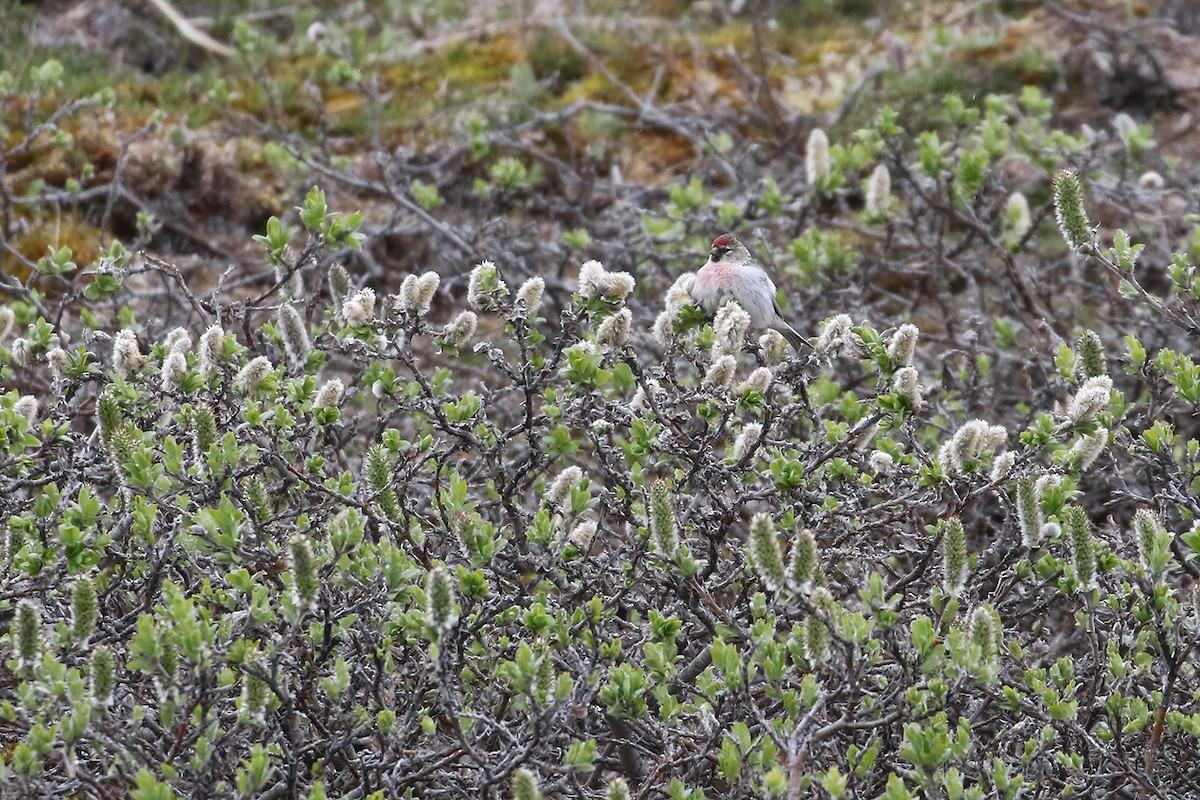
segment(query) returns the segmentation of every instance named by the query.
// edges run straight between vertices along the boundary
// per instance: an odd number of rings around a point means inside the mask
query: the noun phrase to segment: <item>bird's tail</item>
[[[813,350],[813,346],[793,328],[786,322],[782,320],[778,320],[771,327],[782,335],[797,353],[805,353]]]

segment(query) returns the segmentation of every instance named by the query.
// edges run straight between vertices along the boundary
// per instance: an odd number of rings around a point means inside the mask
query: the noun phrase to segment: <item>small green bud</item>
[[[202,458],[216,440],[216,422],[214,413],[211,407],[205,403],[193,408],[191,418],[197,458]]]
[[[1054,181],[1054,203],[1057,222],[1064,239],[1073,250],[1077,250],[1084,245],[1090,243],[1092,238],[1091,224],[1088,220],[1084,206],[1084,193],[1082,184],[1077,173],[1065,169],[1057,175]]]
[[[174,640],[167,635],[164,635],[159,643],[158,660],[158,664],[167,679],[173,681],[178,669],[178,650]]]
[[[315,610],[319,589],[319,584],[314,556],[311,543],[305,538],[300,535],[291,540],[290,547],[295,584],[294,588],[296,604],[303,610]]]
[[[263,480],[257,475],[249,475],[244,479],[242,487],[251,510],[256,520],[263,521],[270,515],[271,508],[268,498],[268,494]]]
[[[455,591],[452,579],[446,568],[439,566],[430,571],[426,583],[427,609],[428,621],[439,636],[443,636],[455,626],[458,620]]]
[[[36,604],[29,600],[22,600],[17,604],[15,628],[15,653],[17,657],[19,668],[31,668],[38,660],[42,647],[40,611]]]
[[[1098,334],[1093,331],[1089,330],[1079,336],[1076,341],[1077,362],[1082,372],[1084,378],[1092,378],[1107,374],[1107,366],[1102,342]]]
[[[1043,527],[1043,518],[1041,500],[1037,482],[1033,476],[1025,475],[1018,479],[1016,489],[1016,503],[1018,515],[1018,520],[1022,535],[1022,540],[1025,547],[1032,549],[1039,547],[1042,541]]]
[[[772,591],[778,592],[786,586],[786,574],[781,549],[775,531],[775,527],[769,515],[762,513],[757,513],[750,523],[750,536],[748,546],[748,553],[751,563],[765,586]]]
[[[820,619],[810,616],[804,621],[804,650],[806,658],[812,666],[819,666],[827,660],[829,653],[829,632],[827,626]]]
[[[102,439],[106,442],[110,440],[113,433],[121,424],[121,410],[115,394],[111,391],[102,392],[97,401],[97,415],[100,425]]]
[[[810,591],[819,567],[819,554],[815,538],[811,530],[806,528],[798,531],[791,549],[789,569],[789,575],[791,587],[794,591],[806,592]]]
[[[1156,581],[1169,568],[1171,557],[1170,546],[1172,535],[1166,531],[1157,515],[1148,509],[1140,509],[1136,514],[1133,522],[1140,563],[1148,576]]]
[[[971,616],[970,627],[970,633],[973,643],[979,646],[985,659],[993,663],[999,655],[1002,632],[998,625],[999,617],[989,604],[983,604],[975,609]]]
[[[117,465],[122,468],[123,473],[128,473],[132,468],[131,463],[137,453],[143,449],[143,433],[134,426],[129,424],[125,424],[114,430],[113,434],[109,442],[113,458]]]
[[[264,718],[264,713],[267,706],[268,696],[268,686],[263,680],[249,673],[243,673],[243,689],[240,707],[240,716],[242,720],[254,724],[261,724]]]
[[[76,641],[86,641],[94,631],[98,615],[98,603],[96,590],[93,581],[86,577],[81,577],[74,584],[72,595],[72,633]]]
[[[365,460],[365,469],[370,487],[373,492],[380,492],[386,489],[391,479],[392,457],[388,450],[380,445],[376,445],[368,450]]]
[[[392,520],[398,520],[401,516],[401,510],[397,495],[395,491],[391,489],[387,489],[379,495],[377,499],[379,508],[386,518]]]
[[[670,484],[666,480],[658,479],[651,484],[649,501],[650,509],[650,526],[653,544],[662,558],[669,562],[674,562],[680,543]]]
[[[24,533],[22,529],[13,525],[9,525],[6,537],[4,543],[4,558],[11,564],[24,545],[25,541]]]
[[[1073,505],[1065,508],[1067,533],[1071,544],[1072,558],[1076,578],[1082,590],[1090,590],[1098,587],[1095,545],[1087,513],[1082,507]]]
[[[831,639],[830,630],[826,622],[814,615],[806,618],[803,629],[805,658],[814,666],[824,663],[828,658]],[[842,609],[829,590],[823,587],[819,587],[811,593],[811,604],[828,619],[829,623],[835,624],[841,614]]]
[[[112,651],[106,646],[101,645],[96,647],[92,654],[90,665],[91,695],[95,703],[100,706],[105,707],[111,704],[116,684],[115,667],[115,661]]]
[[[604,792],[604,800],[630,800],[630,792],[628,784],[624,778],[618,777],[611,780],[607,785]]]
[[[943,588],[948,595],[956,597],[961,593],[967,577],[968,567],[965,533],[960,517],[954,516],[943,522],[943,547],[944,565]]]
[[[526,769],[518,769],[513,773],[512,788],[512,800],[541,800],[542,796],[535,776]]]

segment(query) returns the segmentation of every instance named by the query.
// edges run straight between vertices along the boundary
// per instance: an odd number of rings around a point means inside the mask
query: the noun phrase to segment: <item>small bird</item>
[[[755,262],[745,245],[733,233],[724,233],[713,240],[708,261],[698,272],[691,289],[692,297],[707,314],[714,314],[720,305],[730,298],[737,300],[750,316],[752,325],[758,328],[768,328],[778,331],[798,352],[803,348],[811,349],[811,345],[790,325],[782,317],[776,299],[776,286],[762,266]]]

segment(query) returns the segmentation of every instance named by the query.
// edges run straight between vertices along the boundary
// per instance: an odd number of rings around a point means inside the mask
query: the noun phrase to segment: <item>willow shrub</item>
[[[1041,109],[1009,129],[1017,104],[994,98],[950,140],[904,135],[887,113],[848,148],[810,137],[807,203],[825,204],[861,175],[865,189],[857,225],[935,260],[947,238],[1013,255],[1046,246],[1052,205],[1072,254],[1058,258],[1108,284],[1116,317],[1052,348],[1020,352],[998,317],[965,367],[953,332],[927,336],[919,319],[860,320],[832,306],[809,352],[792,352],[729,305],[710,323],[690,303],[686,273],[666,292],[645,293],[630,273],[587,262],[569,300],[486,261],[454,288],[432,271],[373,288],[335,259],[361,243],[361,217],[330,212],[320,189],[258,237],[275,283],[255,296],[220,287],[195,294],[172,265],[113,246],[94,264],[77,267],[64,252],[38,265],[44,275],[73,275],[78,290],[51,302],[30,283],[1,311],[0,484],[3,619],[0,777],[13,795],[171,797],[1029,797],[1196,794],[1200,709],[1195,661],[1200,445],[1192,418],[1200,401],[1200,372],[1189,353],[1198,287],[1186,249],[1157,283],[1147,282],[1128,235],[1103,245],[1087,216],[1088,177],[1056,170],[1081,143],[1043,125]],[[806,235],[793,248],[792,276],[854,266],[828,234]],[[1044,171],[1036,211],[987,166],[1007,149]],[[994,368],[1005,376],[1004,404],[980,386]]]

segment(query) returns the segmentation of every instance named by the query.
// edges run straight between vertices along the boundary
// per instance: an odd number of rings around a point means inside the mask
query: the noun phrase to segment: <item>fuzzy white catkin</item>
[[[640,413],[651,409],[651,398],[656,400],[662,392],[660,384],[655,379],[647,379],[644,386],[639,386],[629,404],[631,410],[635,413]]]
[[[1072,423],[1077,424],[1086,422],[1092,419],[1109,405],[1113,383],[1110,377],[1106,375],[1101,375],[1086,379],[1076,394],[1068,408],[1067,415]]]
[[[1082,437],[1072,449],[1080,455],[1080,471],[1087,471],[1104,451],[1108,444],[1109,432],[1106,428],[1098,428],[1094,434]]]
[[[418,277],[411,273],[405,275],[401,283],[401,287],[397,297],[399,298],[398,305],[400,311],[412,314],[416,314],[419,306],[418,293]],[[386,315],[387,309],[386,302],[384,308]]]
[[[0,309],[0,341],[7,337],[13,328],[15,321],[15,313],[9,306],[2,306]]]
[[[774,366],[780,364],[786,359],[788,346],[783,336],[777,331],[769,329],[759,337],[759,345],[763,361],[769,366]]]
[[[1165,187],[1165,179],[1159,172],[1151,170],[1143,173],[1138,179],[1138,183],[1141,188],[1152,190],[1158,190]]]
[[[668,307],[663,310],[657,317],[651,329],[652,338],[662,347],[668,347],[673,343],[675,336],[675,327],[678,317],[678,310]]]
[[[960,471],[962,464],[958,457],[953,440],[948,440],[942,444],[938,451],[937,462],[945,475],[950,476],[956,475]]]
[[[171,351],[163,361],[160,374],[161,388],[163,392],[170,392],[179,388],[181,378],[187,371],[187,359],[182,351]]]
[[[938,459],[943,472],[949,476],[957,474],[963,467],[965,463],[976,458],[985,445],[989,425],[981,420],[975,419],[964,423],[955,433],[951,439],[940,448]]]
[[[625,308],[603,320],[597,331],[597,340],[601,343],[613,347],[621,347],[629,342],[632,328],[632,315],[629,309]]]
[[[301,368],[307,360],[311,351],[311,344],[307,325],[301,313],[294,306],[286,304],[279,307],[278,315],[279,331],[283,341],[285,351],[292,366]]]
[[[274,368],[268,358],[264,356],[258,356],[246,364],[237,374],[234,381],[235,388],[242,394],[247,394],[255,389],[270,375]]]
[[[600,295],[600,283],[605,272],[603,265],[599,261],[591,260],[584,263],[580,268],[578,276],[578,292],[584,299],[593,299]]]
[[[578,549],[584,552],[590,551],[598,530],[598,524],[593,520],[583,520],[574,526],[568,534],[568,541]]]
[[[185,352],[191,349],[192,345],[192,338],[190,332],[186,329],[182,327],[177,327],[168,333],[164,343],[166,350],[174,352]]]
[[[31,426],[36,423],[38,412],[38,402],[35,397],[28,395],[24,395],[17,400],[13,407],[13,411],[27,420]]]
[[[871,453],[868,461],[870,468],[874,473],[883,475],[890,474],[894,468],[894,460],[890,453],[880,450],[876,450]]]
[[[919,376],[917,370],[909,365],[896,371],[893,381],[894,390],[907,397],[913,410],[920,410],[922,403],[922,392],[919,381]]]
[[[888,215],[891,203],[891,184],[890,173],[886,165],[881,164],[876,167],[868,181],[865,203],[867,214],[874,218],[883,218]]]
[[[15,366],[23,368],[29,366],[33,358],[33,349],[29,340],[23,337],[15,339],[10,350],[12,361]]]
[[[220,369],[224,346],[225,334],[224,330],[218,325],[212,325],[201,336],[198,350],[199,356],[199,372],[206,379],[217,373]]]
[[[735,463],[741,462],[757,443],[761,437],[762,425],[758,423],[747,423],[735,440],[731,450],[730,460]]]
[[[986,437],[986,448],[994,452],[998,452],[1007,444],[1008,436],[1008,431],[1003,425],[993,425],[989,427]]]
[[[402,282],[399,298],[399,307],[401,311],[421,317],[425,316],[430,310],[433,298],[440,283],[440,277],[436,272],[428,271],[419,276],[411,274],[406,276]]]
[[[418,314],[423,315],[428,313],[435,295],[440,285],[440,276],[437,272],[431,271],[426,271],[418,278],[417,285]]]
[[[811,186],[816,186],[831,171],[831,165],[829,141],[825,132],[820,128],[814,128],[809,135],[806,146],[806,158],[805,162],[807,183]]]
[[[695,273],[689,272],[681,274],[667,291],[664,302],[667,309],[676,310],[693,302],[691,291],[696,277]]]
[[[1035,486],[1035,493],[1038,498],[1043,497],[1048,491],[1052,491],[1058,488],[1062,482],[1062,476],[1051,473],[1040,475]]]
[[[70,366],[70,356],[62,347],[55,347],[48,351],[46,355],[46,359],[52,375],[56,380],[61,380]]]
[[[572,491],[581,485],[584,477],[582,470],[576,466],[571,466],[566,468],[556,476],[547,489],[545,495],[547,502],[552,505],[561,505],[569,498]]]
[[[1015,455],[1009,451],[1001,454],[994,460],[990,476],[991,482],[998,483],[1004,481],[1011,472],[1015,463]]]
[[[475,336],[478,323],[478,316],[473,312],[465,309],[449,322],[443,332],[443,337],[450,345],[461,348],[470,344]]]
[[[716,388],[726,388],[732,382],[736,369],[736,359],[730,355],[724,355],[713,362],[707,371],[703,380],[704,385]]]
[[[738,386],[737,391],[740,395],[749,392],[757,392],[761,394],[765,394],[773,383],[774,376],[770,369],[766,367],[758,367]]]
[[[694,273],[688,272],[679,276],[668,290],[664,300],[664,309],[657,317],[651,329],[652,338],[662,347],[669,347],[675,342],[675,327],[678,320],[680,310],[685,306],[693,302],[691,289],[696,277]]]
[[[606,272],[602,275],[598,286],[598,290],[601,297],[612,302],[622,302],[627,299],[634,289],[636,284],[635,280],[631,274],[626,272]]]
[[[853,322],[849,314],[838,314],[828,320],[823,329],[815,349],[820,354],[833,355],[846,348],[851,344]]]
[[[528,279],[522,283],[517,292],[517,301],[523,305],[529,313],[536,312],[542,304],[545,288],[545,281],[539,275]]]
[[[334,378],[322,385],[317,393],[313,403],[314,408],[320,408],[335,407],[339,405],[344,395],[345,387],[343,382],[339,378]]]
[[[963,424],[952,438],[947,460],[942,465],[947,474],[952,474],[962,468],[965,463],[975,460],[987,449],[998,450],[1007,438],[1007,431],[1001,426],[990,426],[986,421],[975,419]]]
[[[900,326],[893,334],[889,341],[887,352],[894,368],[898,368],[911,365],[914,356],[919,335],[919,329],[914,325],[906,323]]]
[[[1131,139],[1138,134],[1140,126],[1129,114],[1122,112],[1115,115],[1112,120],[1112,127],[1124,144],[1128,145]]]
[[[719,309],[713,322],[714,338],[711,355],[714,362],[725,355],[738,356],[742,351],[751,322],[750,316],[740,304],[733,302],[727,302]]]
[[[115,372],[122,377],[127,377],[141,366],[145,359],[140,350],[136,334],[131,329],[123,329],[114,336],[113,344],[112,365]]]
[[[508,289],[506,284],[500,277],[494,262],[485,260],[473,268],[470,274],[468,284],[468,305],[474,310],[487,310],[493,307],[497,298],[508,294]]]
[[[878,432],[879,428],[878,423],[872,423],[862,428],[851,430],[850,435],[853,439],[853,447],[855,450],[862,451],[871,443]]]
[[[363,288],[347,296],[344,300],[342,306],[342,312],[346,325],[357,328],[367,325],[373,318],[375,313],[376,295],[373,289]]]
[[[1006,222],[1013,239],[1020,240],[1027,234],[1033,224],[1029,205],[1026,196],[1020,192],[1013,192],[1009,197],[1006,204]]]

